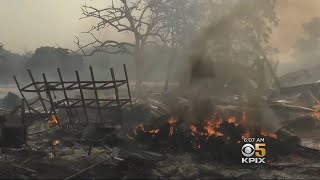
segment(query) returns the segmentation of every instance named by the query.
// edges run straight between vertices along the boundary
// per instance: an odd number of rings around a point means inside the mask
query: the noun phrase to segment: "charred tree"
[[[81,44],[79,39],[75,42],[79,48],[75,52],[80,53],[85,56],[90,56],[97,52],[103,52],[113,54],[127,54],[132,55],[136,68],[136,87],[138,91],[141,90],[141,85],[144,79],[144,66],[145,62],[144,53],[145,47],[149,44],[154,44],[158,46],[159,41],[164,39],[160,31],[166,28],[167,24],[163,23],[167,15],[166,4],[167,6],[167,0],[152,0],[148,1],[144,0],[117,0],[105,8],[98,8],[87,5],[82,5],[82,14],[85,16],[80,19],[85,19],[90,18],[98,20],[97,24],[93,25],[91,29],[86,33],[92,35],[93,41],[85,45]],[[112,29],[122,34],[126,33],[131,35],[132,42],[124,42],[112,40],[101,40],[95,33],[107,28]]]

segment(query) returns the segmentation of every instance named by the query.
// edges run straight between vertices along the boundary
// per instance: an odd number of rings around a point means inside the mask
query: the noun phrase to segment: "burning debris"
[[[58,119],[55,115],[51,115],[48,119],[48,123],[52,126],[54,126],[58,124]]]
[[[253,137],[258,138],[256,137],[264,138],[269,141],[280,142],[276,133],[271,132],[252,123],[247,122],[254,122],[253,120],[247,119],[247,112],[237,113],[234,112],[235,115],[229,115],[221,110],[213,114],[209,120],[199,121],[194,122],[203,122],[203,124],[186,121],[175,117],[171,115],[167,121],[167,123],[162,124],[158,127],[151,126],[150,128],[143,124],[139,124],[130,132],[128,132],[127,137],[135,143],[139,143],[149,145],[151,150],[160,152],[173,153],[180,153],[182,148],[184,152],[192,152],[196,153],[211,152],[214,154],[212,156],[214,160],[217,149],[224,149],[225,151],[237,153],[242,145],[243,145],[244,139],[248,139]],[[230,159],[223,159],[226,160],[234,160],[232,155]],[[207,160],[210,157],[206,156]]]
[[[281,103],[277,100],[264,100],[266,98],[238,96],[232,100],[223,101],[201,95],[201,97],[182,97],[172,94],[153,93],[144,98],[131,102],[130,90],[127,85],[129,98],[125,99],[119,98],[119,94],[123,94],[124,89],[116,88],[129,82],[125,80],[116,80],[101,82],[94,81],[90,82],[78,81],[68,83],[62,80],[59,84],[51,85],[52,81],[34,82],[22,88],[17,83],[23,97],[35,84],[44,83],[31,91],[39,97],[31,102],[24,98],[24,103],[20,107],[20,115],[16,112],[15,118],[20,119],[24,128],[32,126],[40,121],[48,126],[45,130],[28,132],[28,142],[25,136],[18,135],[17,131],[9,130],[20,137],[13,140],[20,143],[21,152],[15,153],[8,149],[9,144],[1,144],[6,150],[5,154],[12,154],[13,167],[18,169],[29,177],[53,177],[44,173],[43,163],[49,161],[51,165],[66,169],[65,174],[59,174],[60,178],[70,179],[80,177],[109,177],[111,172],[116,178],[127,177],[156,177],[160,178],[177,177],[189,178],[200,177],[231,177],[214,163],[220,163],[219,167],[230,165],[234,166],[234,177],[241,177],[246,175],[237,173],[243,156],[241,151],[245,144],[254,139],[263,139],[266,154],[265,161],[268,166],[276,167],[280,166],[278,162],[285,158],[299,158],[305,160],[313,156],[320,157],[318,151],[300,145],[300,139],[290,129],[294,122],[297,122],[296,117],[304,119],[307,117],[319,122],[319,109],[294,105],[292,102]],[[115,89],[115,99],[105,99],[98,96],[98,87]],[[59,93],[53,93],[59,91],[72,91],[79,89],[81,95],[74,98],[64,95],[59,100]],[[170,166],[164,164],[182,157],[189,159],[190,166],[178,164]],[[81,87],[94,92],[95,99],[88,98],[86,94],[80,91]],[[60,164],[67,164],[72,162],[77,164],[76,170]],[[55,88],[46,89],[46,82]],[[6,127],[2,124],[2,137]],[[35,100],[41,108],[35,106]],[[309,142],[307,147],[314,147]],[[292,115],[292,111],[300,115]],[[114,84],[109,88],[108,84]],[[5,135],[6,139],[11,135]],[[22,137],[23,141],[17,140]],[[26,152],[27,156],[21,155]],[[61,75],[59,69],[57,74]],[[169,166],[173,170],[168,170]]]

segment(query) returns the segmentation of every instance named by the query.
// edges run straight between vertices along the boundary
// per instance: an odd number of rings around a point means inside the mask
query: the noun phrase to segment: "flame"
[[[56,145],[60,144],[60,140],[53,140],[52,143],[53,146],[57,146]]]
[[[194,125],[190,125],[190,129],[191,129],[193,135],[195,135],[197,132],[197,127]]]
[[[242,139],[249,138],[250,138],[250,133],[251,132],[247,131],[242,135]]]
[[[55,115],[51,115],[48,119],[48,123],[51,125],[55,125],[58,124],[58,120],[56,116]]]
[[[169,124],[171,125],[176,124],[177,120],[172,116],[171,116],[168,121]]]
[[[312,116],[318,119],[319,121],[320,119],[320,111],[317,111],[313,113]]]
[[[177,123],[177,120],[172,116],[171,116],[168,121],[170,127],[169,132],[169,136],[172,136],[174,132],[176,123]]]
[[[247,118],[247,112],[242,112],[241,116],[234,115],[230,115],[225,118],[224,114],[220,114],[214,113],[202,124],[192,123],[193,124],[188,124],[191,131],[192,138],[190,142],[194,149],[200,149],[200,143],[202,147],[203,140],[208,143],[209,137],[221,137],[225,136],[224,140],[228,141],[235,140],[234,143],[242,143],[241,139],[230,138],[229,133],[224,129],[220,129],[222,124],[229,123],[236,126],[238,128],[243,132],[244,132],[241,137],[243,139],[253,137],[256,135],[256,130],[260,130],[260,135],[277,139],[277,135],[266,130],[262,129],[258,126],[256,126],[254,122]],[[164,134],[168,138],[174,138],[173,134],[179,134],[179,128],[177,125],[177,120],[174,116],[170,116],[170,117],[164,125],[165,125],[166,130],[162,132],[163,127],[161,127],[161,131],[158,129],[153,129],[145,128],[143,123],[136,126],[136,127],[132,132],[127,134],[128,138],[134,141],[140,139],[135,137],[139,135],[153,136],[151,137],[159,136],[163,137]],[[313,116],[318,117],[320,121],[320,112]],[[200,120],[196,122],[201,122]]]
[[[235,123],[236,121],[236,117],[235,116],[231,116],[228,118],[228,122],[231,123]]]
[[[315,124],[318,128],[320,125],[320,121],[319,123],[320,119],[320,111],[315,111],[317,112],[312,113],[312,117],[315,118],[317,119],[315,120],[319,120],[315,122]]]
[[[215,122],[215,126],[216,128],[220,128],[220,127],[223,122],[224,121],[220,118],[216,121]]]
[[[139,124],[136,128],[134,132],[134,133],[137,137],[138,133],[139,135],[138,130],[140,130],[144,133],[148,133],[146,132],[153,134],[153,138],[154,136],[154,135],[159,133],[160,131],[160,129],[156,129],[150,130],[149,131],[145,130],[144,126],[143,124]],[[128,137],[133,140],[134,138],[130,136],[127,134]]]
[[[205,124],[204,128],[207,132],[207,139],[213,135],[217,136],[215,137],[219,137],[223,136],[223,134],[217,131],[216,132],[216,128],[219,128],[222,122],[222,119],[220,122],[220,118],[219,120],[215,122],[209,121],[207,121],[206,126]]]

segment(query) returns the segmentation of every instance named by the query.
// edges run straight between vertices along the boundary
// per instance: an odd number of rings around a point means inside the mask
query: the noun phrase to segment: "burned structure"
[[[25,105],[27,112],[23,114],[23,119],[41,114],[47,117],[49,122],[60,125],[62,122],[58,116],[58,110],[63,109],[65,110],[68,120],[62,125],[72,128],[77,128],[80,126],[87,125],[90,121],[88,113],[88,110],[93,109],[97,111],[97,118],[94,120],[91,119],[91,123],[104,127],[112,127],[122,124],[121,113],[121,107],[129,103],[132,107],[130,88],[126,66],[123,64],[124,75],[125,73],[125,79],[121,80],[116,80],[115,74],[113,68],[110,69],[112,80],[100,81],[95,80],[94,72],[91,66],[90,69],[91,81],[81,81],[78,71],[75,71],[76,79],[75,81],[64,81],[62,74],[59,68],[57,70],[60,81],[48,81],[45,74],[42,74],[43,78],[43,81],[35,81],[31,71],[27,70],[31,80],[31,83],[21,88],[16,76],[14,79],[21,95],[23,99],[23,105]],[[114,90],[114,96],[106,98],[99,98],[98,91],[105,91],[108,90]],[[114,112],[118,115],[113,119],[106,119],[109,117],[104,117],[102,112],[106,110]],[[120,86],[125,86],[127,89],[127,98],[121,98],[118,90]],[[31,101],[26,98],[25,93],[33,93],[37,95],[37,97]],[[89,98],[84,95],[84,91],[90,91],[94,94],[94,98]],[[79,95],[76,97],[71,97],[67,95],[72,91],[79,91]],[[56,94],[58,92],[62,92],[62,98],[57,99]],[[36,105],[40,104],[42,109],[36,109]],[[81,109],[83,116],[79,115],[79,109]]]

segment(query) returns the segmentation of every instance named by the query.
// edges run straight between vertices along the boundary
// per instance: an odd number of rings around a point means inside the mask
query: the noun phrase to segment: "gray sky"
[[[54,46],[56,43],[64,47],[70,47],[74,46],[73,40],[75,40],[74,35],[78,35],[90,27],[90,21],[84,20],[79,21],[81,14],[80,6],[86,2],[91,2],[84,0],[0,0],[0,20],[1,24],[0,29],[0,41],[4,44],[6,48],[16,52],[22,53],[27,50],[33,50],[41,46]],[[107,1],[100,0],[95,3],[99,6],[103,6]]]
[[[94,1],[88,0],[0,0],[0,41],[4,44],[6,48],[14,52],[22,53],[27,50],[32,51],[38,47],[43,46],[54,46],[56,42],[59,46],[71,48],[74,47],[74,35],[78,35],[82,32],[90,28],[92,21],[84,20],[79,21],[81,14],[80,6],[86,2],[91,3]],[[278,0],[277,12],[280,19],[279,27],[275,30],[272,36],[272,45],[280,49],[283,55],[288,54],[292,45],[301,35],[302,29],[301,25],[315,16],[320,16],[320,0]],[[94,4],[99,7],[103,7],[112,0],[95,0]],[[105,39],[117,37],[117,33],[108,32],[101,36]]]

